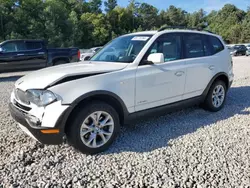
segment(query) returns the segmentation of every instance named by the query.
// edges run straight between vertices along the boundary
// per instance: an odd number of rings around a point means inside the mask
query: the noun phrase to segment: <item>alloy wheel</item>
[[[218,85],[214,88],[212,96],[212,102],[214,107],[218,108],[223,104],[225,97],[225,90],[223,86],[222,85]]]
[[[114,121],[112,117],[109,113],[102,111],[96,111],[87,116],[83,122],[80,128],[80,136],[82,141],[87,147],[94,148],[98,148],[102,146],[107,143],[113,134],[114,130]]]

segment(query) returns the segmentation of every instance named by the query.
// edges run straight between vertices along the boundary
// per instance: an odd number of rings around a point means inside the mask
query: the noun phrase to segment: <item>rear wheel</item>
[[[68,129],[67,136],[70,144],[83,153],[89,154],[93,154],[101,152],[105,150],[112,144],[119,132],[120,128],[119,117],[117,113],[113,107],[108,104],[101,102],[94,102],[87,104],[89,105],[84,107],[73,117],[74,119],[72,123]]]
[[[204,106],[205,109],[214,112],[216,112],[220,110],[224,107],[225,101],[227,94],[227,90],[226,86],[224,82],[220,80],[214,82],[211,87],[208,93],[205,101],[203,106]]]

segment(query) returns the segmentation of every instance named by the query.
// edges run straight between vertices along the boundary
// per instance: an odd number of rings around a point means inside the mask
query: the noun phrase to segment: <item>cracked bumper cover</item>
[[[66,118],[64,117],[68,117],[68,114],[67,114],[69,110],[65,110],[58,119],[54,127],[41,127],[40,125],[36,125],[33,121],[30,121],[31,116],[30,115],[15,107],[13,103],[9,103],[9,107],[10,113],[14,120],[19,123],[20,128],[30,136],[43,144],[56,145],[63,143],[65,135],[65,131],[64,129],[66,122]],[[60,131],[57,133],[42,133],[42,131],[46,130],[46,131],[50,130],[54,130],[56,129]]]

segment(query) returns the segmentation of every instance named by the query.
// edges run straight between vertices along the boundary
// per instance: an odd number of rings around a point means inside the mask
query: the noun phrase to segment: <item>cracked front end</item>
[[[31,90],[23,91],[17,88],[15,88],[11,95],[11,100],[9,106],[10,112],[12,116],[19,124],[22,130],[28,134],[28,135],[42,143],[47,144],[59,144],[63,142],[64,136],[64,126],[62,122],[63,117],[69,107],[68,105],[61,105],[61,98],[55,94],[50,91],[46,90]]]

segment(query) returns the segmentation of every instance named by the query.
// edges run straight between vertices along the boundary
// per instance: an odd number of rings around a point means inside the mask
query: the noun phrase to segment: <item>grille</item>
[[[15,97],[23,103],[29,105],[29,101],[26,99],[26,95],[25,92],[19,89],[15,89]]]
[[[30,107],[25,107],[27,106],[22,105],[15,100],[14,101],[14,105],[15,105],[23,110],[28,111],[32,110],[31,109]]]

